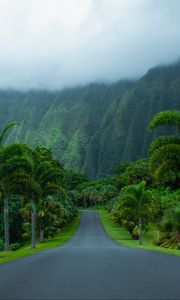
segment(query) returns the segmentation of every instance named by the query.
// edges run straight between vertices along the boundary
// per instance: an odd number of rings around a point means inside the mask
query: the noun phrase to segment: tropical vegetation
[[[19,124],[13,122],[8,124],[4,127],[0,136],[1,145],[0,148],[0,250],[4,249],[4,251],[17,250],[23,245],[28,243],[31,238],[31,247],[35,249],[39,234],[39,240],[43,243],[48,237],[52,237],[61,230],[64,225],[72,220],[77,214],[77,210],[73,202],[67,197],[67,193],[64,181],[64,175],[66,172],[62,165],[49,148],[42,147],[30,148],[27,144],[15,143],[4,147],[3,140],[4,136],[9,129],[14,126]]]
[[[19,123],[13,122],[7,124],[0,135],[0,250],[11,251],[16,251],[20,248],[30,244],[32,249],[37,248],[37,242],[43,243],[61,233],[62,228],[78,216],[78,208],[105,209],[111,223],[126,231],[133,240],[139,240],[139,244],[143,245],[145,236],[153,229],[157,233],[154,237],[152,246],[180,249],[180,140],[179,136],[180,124],[180,111],[165,110],[155,115],[149,122],[149,131],[154,132],[160,127],[165,127],[167,132],[169,128],[174,127],[169,136],[162,131],[150,142],[146,157],[129,162],[121,162],[114,171],[113,175],[105,176],[100,179],[89,179],[85,173],[76,169],[66,168],[54,154],[51,148],[42,146],[31,147],[27,144],[17,141],[10,144],[4,144],[6,134],[15,127],[21,128]]]
[[[120,226],[127,230],[132,239],[138,239],[141,246],[143,243],[143,234],[145,234],[153,228],[157,233],[153,240],[154,245],[173,248],[180,249],[180,232],[179,227],[180,221],[179,217],[180,207],[180,146],[180,140],[178,131],[180,127],[180,112],[167,110],[159,113],[153,117],[148,126],[149,130],[154,130],[158,127],[163,126],[170,127],[175,126],[177,130],[174,135],[166,136],[163,135],[155,138],[149,146],[148,153],[149,157],[128,163],[121,163],[115,170],[114,175],[103,178],[104,179],[92,180],[80,184],[69,194],[73,201],[78,206],[95,208],[96,209],[106,209],[109,215],[109,218],[113,224]]]

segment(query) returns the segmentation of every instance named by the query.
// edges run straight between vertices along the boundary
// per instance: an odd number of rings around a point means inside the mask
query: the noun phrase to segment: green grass
[[[179,256],[180,256],[180,250],[163,248],[162,247],[153,245],[153,241],[157,238],[158,232],[155,227],[151,226],[150,230],[146,233],[146,231],[143,235],[143,245],[139,245],[139,241],[137,240],[132,240],[132,239],[128,231],[124,228],[117,225],[112,224],[111,220],[110,219],[106,210],[99,210],[98,212],[102,223],[108,235],[110,236],[120,244],[127,247],[138,248],[149,250],[156,251],[168,254],[173,254]]]
[[[69,240],[75,232],[79,224],[80,218],[80,214],[78,214],[78,216],[73,219],[73,221],[65,225],[62,229],[54,238],[50,239],[49,239],[44,243],[37,243],[36,248],[31,250],[30,245],[23,247],[16,251],[10,251],[6,252],[0,251],[0,264],[3,263],[18,259],[22,257],[37,253],[41,251],[46,250],[50,248],[54,248],[60,246]]]

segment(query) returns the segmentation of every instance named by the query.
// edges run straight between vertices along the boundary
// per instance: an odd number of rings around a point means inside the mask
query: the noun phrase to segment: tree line
[[[60,162],[53,154],[51,149],[39,146],[33,149],[26,144],[20,143],[15,143],[4,147],[3,141],[5,134],[11,127],[21,125],[15,122],[11,122],[4,127],[0,136],[0,208],[5,212],[0,214],[0,234],[5,238],[0,240],[0,248],[4,247],[4,251],[15,250],[23,243],[28,242],[31,238],[31,247],[35,249],[37,236],[39,231],[39,236],[40,242],[44,242],[45,238],[49,236],[53,236],[65,223],[69,221],[77,214],[77,210],[72,201],[67,196],[67,191],[64,179],[66,171]],[[11,246],[10,240],[14,242]]]

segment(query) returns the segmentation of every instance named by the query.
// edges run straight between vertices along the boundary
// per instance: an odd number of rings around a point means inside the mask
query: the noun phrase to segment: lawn
[[[25,256],[37,253],[41,251],[46,250],[50,248],[54,248],[60,246],[66,242],[72,237],[76,230],[79,224],[80,220],[80,214],[78,214],[78,216],[73,219],[73,221],[65,225],[61,230],[54,238],[50,239],[49,239],[44,243],[37,243],[36,249],[31,249],[30,245],[23,247],[16,251],[10,251],[6,252],[0,251],[0,264],[3,263],[11,261]]]
[[[106,210],[100,210],[98,211],[100,218],[101,222],[105,229],[108,235],[110,236],[119,243],[124,246],[128,247],[139,248],[149,250],[156,251],[164,253],[177,255],[180,256],[180,250],[177,250],[168,248],[168,249],[153,245],[153,241],[157,238],[158,232],[152,225],[151,229],[143,234],[143,245],[139,245],[139,241],[135,240],[132,240],[132,239],[129,233],[125,228],[112,224],[111,220],[110,219]]]

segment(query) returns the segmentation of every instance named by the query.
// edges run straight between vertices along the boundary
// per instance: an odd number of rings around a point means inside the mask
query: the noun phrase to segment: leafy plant
[[[123,187],[122,194],[118,197],[118,201],[115,207],[112,211],[111,215],[113,220],[114,217],[116,221],[119,220],[120,224],[127,228],[134,238],[139,238],[139,243],[142,244],[142,228],[146,226],[152,213],[153,207],[152,197],[150,191],[145,190],[145,182],[143,181],[137,184]]]
[[[175,189],[180,187],[180,138],[175,136],[162,136],[154,140],[150,146],[149,150],[150,160],[150,168],[154,178],[155,182],[164,186],[170,186]],[[149,130],[153,130],[162,125],[178,127],[176,129],[180,130],[180,111],[165,111],[161,112],[154,117],[149,124]]]
[[[159,239],[154,243],[163,247],[168,247],[178,249],[180,249],[180,204],[172,209],[166,212],[160,224],[160,228],[161,232]]]
[[[17,243],[12,244],[10,245],[10,249],[13,251],[16,251],[21,248],[21,244]]]

